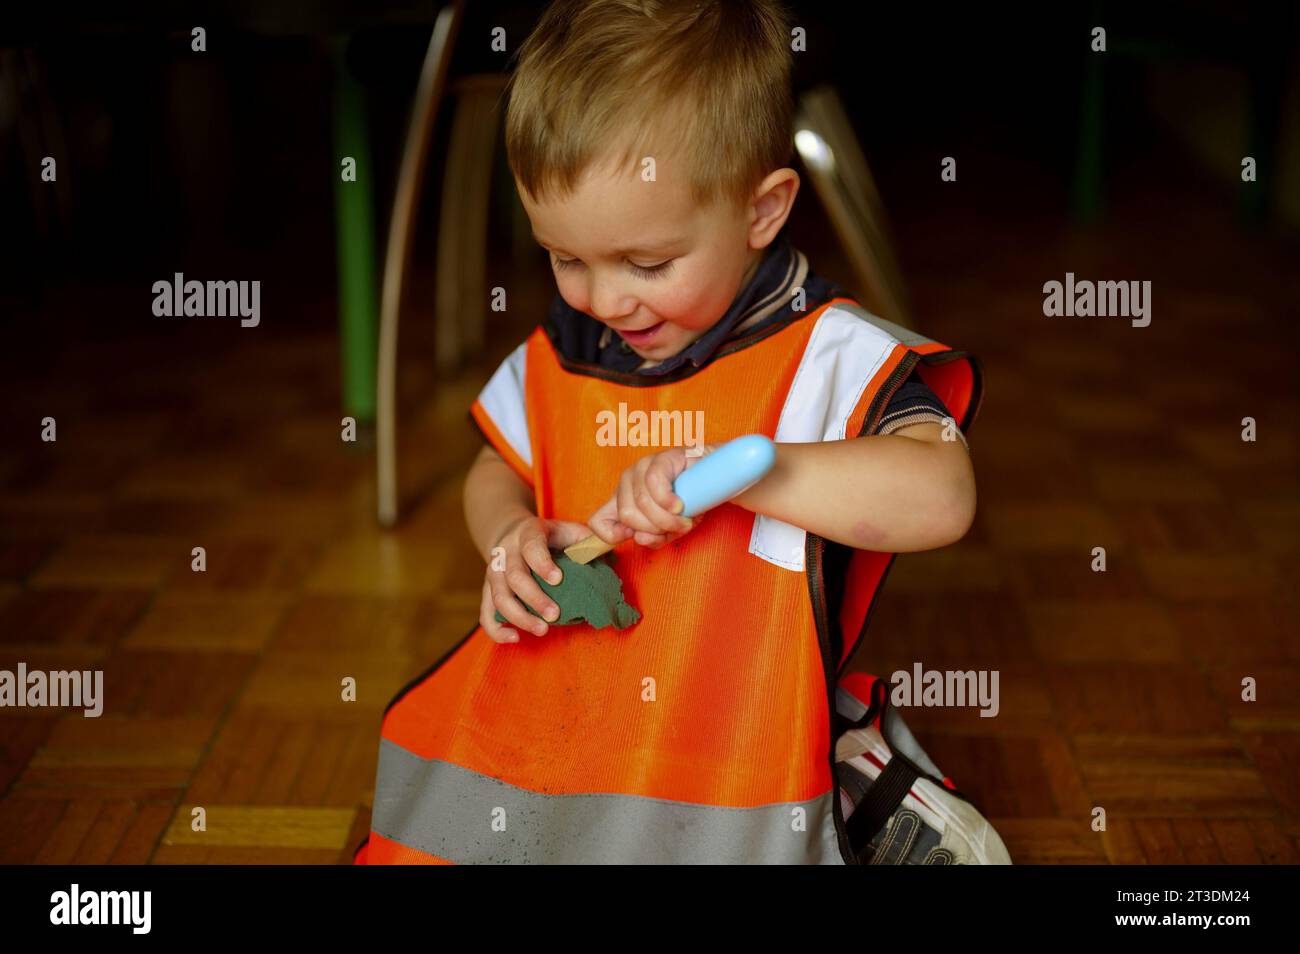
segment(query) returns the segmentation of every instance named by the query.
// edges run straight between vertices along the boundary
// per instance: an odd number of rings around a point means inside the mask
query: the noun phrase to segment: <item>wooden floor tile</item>
[[[1178,737],[1225,731],[1227,724],[1226,717],[1208,679],[1200,671],[1185,665],[1092,663],[1086,664],[1044,666],[1044,674],[1050,695],[1059,712],[1066,731],[1072,734],[1113,733],[1117,736],[1163,734]]]
[[[103,534],[74,538],[58,549],[30,580],[32,586],[149,588],[159,586],[182,567],[188,565],[193,542],[178,537],[144,536],[129,534]]]
[[[143,614],[150,598],[149,591],[143,589],[42,587],[35,589],[24,589],[0,607],[0,644],[18,651],[29,646],[90,646],[107,649],[116,645]]]
[[[351,718],[344,710],[355,706],[363,709],[380,708],[421,668],[422,660],[391,654],[373,654],[311,652],[293,652],[285,650],[265,654],[255,669],[241,696],[241,705],[282,712],[309,711],[322,719]],[[356,680],[357,702],[341,701],[342,682],[346,676]]]
[[[872,671],[873,661],[885,658],[914,658],[936,668],[967,668],[977,665],[987,667],[1023,661],[1032,655],[1029,630],[1021,603],[1008,594],[968,593],[944,596],[897,592],[887,586],[872,609],[871,621],[850,668]]]
[[[1300,759],[1300,732],[1250,731],[1243,733],[1243,743],[1282,811],[1300,817]]]
[[[206,742],[215,728],[215,719],[177,718],[173,719],[141,718],[107,715],[92,719],[73,714],[58,720],[42,746],[34,752],[21,776],[14,782],[14,791],[28,796],[58,798],[71,791],[95,792],[102,797],[132,798],[168,792],[177,796],[187,785],[203,753]]]
[[[890,591],[902,594],[935,593],[937,581],[943,581],[940,585],[944,593],[974,593],[1000,591],[1006,582],[1001,559],[989,550],[959,544],[945,550],[900,554],[890,572],[889,585]]]
[[[38,535],[14,536],[0,535],[0,580],[23,581],[48,558],[58,546],[59,538],[55,536],[44,536]]]
[[[1024,601],[1047,599],[1111,600],[1135,600],[1149,596],[1149,583],[1138,561],[1139,554],[1133,551],[1112,553],[1104,542],[1080,546],[1074,554],[1048,553],[1026,554],[1020,553],[1004,554],[1001,559],[1010,590]],[[1093,550],[1097,545],[1106,550],[1105,570],[1093,570],[1094,561]]]
[[[1108,863],[1116,865],[1135,865],[1148,863],[1134,820],[1121,817],[1111,818],[1108,814],[1105,831],[1098,832]]]
[[[1136,396],[1116,396],[1075,391],[1054,394],[1052,403],[1057,415],[1073,433],[1099,433],[1105,437],[1118,433],[1135,433],[1148,437],[1157,435],[1163,423],[1161,414],[1151,403]]]
[[[1085,786],[1093,799],[1110,814],[1131,818],[1146,817],[1270,817],[1277,808],[1256,766],[1241,751],[1232,735],[1207,735],[1183,739],[1157,736],[1076,735],[1075,744]]]
[[[250,654],[227,652],[168,652],[153,650],[121,650],[104,659],[100,664],[104,672],[104,704],[106,713],[117,715],[202,718],[224,713],[256,664],[256,657]]]
[[[236,508],[229,498],[196,496],[198,495],[168,497],[145,495],[141,496],[118,496],[109,504],[104,515],[103,528],[105,532],[115,534],[150,534],[176,536],[189,535],[206,536],[224,525],[230,513]]]
[[[1153,599],[1099,599],[1043,600],[1030,602],[1025,609],[1035,648],[1040,658],[1061,663],[1084,662],[1125,661],[1143,663],[1176,663],[1182,660],[1182,647],[1176,627],[1165,605]]]
[[[286,608],[288,598],[277,594],[245,596],[243,591],[221,595],[200,591],[178,589],[159,593],[122,643],[122,648],[129,650],[160,650],[176,652],[222,652],[255,653],[265,646]]]
[[[1187,550],[1194,551],[1245,551],[1255,547],[1255,536],[1232,502],[1196,503],[1144,503],[1115,505],[1109,509],[1116,522],[1125,528],[1127,541],[1136,549],[1143,551]]]
[[[184,566],[170,579],[169,586],[177,592],[216,592],[257,591],[292,592],[298,589],[319,557],[319,546],[289,537],[283,539],[263,538],[231,538],[214,535],[190,538],[190,546],[203,546],[206,554],[206,570],[195,571],[187,548]]]
[[[1086,820],[1051,818],[1003,818],[989,818],[1003,840],[1014,863],[1025,865],[1058,864],[1103,864],[1107,861],[1100,833],[1092,832]]]
[[[1213,503],[1223,500],[1223,493],[1215,481],[1207,476],[1189,471],[1188,467],[1180,463],[1157,459],[1141,462],[1115,463],[1104,458],[1092,461],[1088,469],[1095,484],[1097,497],[1102,501],[1110,503],[1146,502]]]
[[[324,652],[402,653],[410,651],[418,629],[427,629],[434,621],[431,617],[436,610],[431,601],[407,597],[338,596],[309,594],[299,599],[287,613],[277,630],[272,648],[277,651]]]
[[[379,713],[373,710],[348,710],[349,719],[319,720],[296,714],[280,715],[262,710],[244,709],[232,714],[194,776],[189,792],[194,801],[233,801],[253,805],[273,805],[346,807],[355,804],[372,786],[377,765]]]
[[[1300,550],[1300,492],[1288,496],[1242,501],[1237,505],[1237,509],[1252,531],[1258,544],[1269,552],[1293,554]]]
[[[0,800],[4,797],[18,777],[24,772],[34,754],[42,748],[57,722],[55,718],[26,717],[8,713],[0,723]]]
[[[68,809],[68,802],[64,800],[25,797],[20,794],[12,794],[0,801],[0,865],[31,864],[36,861],[45,845],[50,840]]]
[[[433,595],[439,591],[442,572],[448,556],[436,540],[371,531],[356,537],[345,538],[328,549],[304,586],[313,593],[337,593],[392,596]]]
[[[102,526],[106,500],[101,494],[71,494],[46,491],[35,491],[28,493],[0,492],[0,526],[13,533],[21,533],[66,536],[94,532]]]
[[[1300,663],[1300,605],[1293,601],[1238,598],[1229,600],[1181,602],[1169,609],[1189,653],[1204,664],[1260,662],[1283,663]]]
[[[1300,666],[1292,665],[1247,664],[1239,667],[1216,667],[1209,672],[1209,680],[1233,726],[1243,731],[1263,731],[1300,732]],[[1247,676],[1255,681],[1255,701],[1243,699],[1244,688],[1243,681]]]
[[[1265,418],[1262,422],[1256,412],[1256,441],[1243,441],[1241,420],[1249,411],[1233,417],[1225,415],[1214,426],[1183,424],[1175,428],[1175,437],[1202,464],[1217,471],[1248,473],[1283,472],[1289,471],[1294,474],[1300,461],[1295,433],[1285,423]]]
[[[1268,599],[1276,594],[1279,583],[1276,567],[1271,561],[1246,553],[1225,553],[1149,552],[1140,555],[1142,569],[1154,593],[1172,601],[1195,600]]]
[[[1028,501],[991,505],[981,508],[982,518],[989,527],[991,544],[1000,552],[1013,551],[1053,551],[1070,553],[1087,552],[1094,546],[1106,546],[1108,551],[1122,549],[1125,543],[1125,530],[1102,507]]]
[[[193,831],[193,805],[182,804],[162,839],[165,846],[268,849],[282,848],[338,851],[346,841],[355,809],[248,806],[218,804],[202,806],[206,813],[206,831]]]
[[[169,442],[169,453],[152,456],[138,465],[122,479],[118,489],[122,494],[137,497],[155,496],[172,498],[190,496],[205,500],[215,497],[237,498],[241,492],[245,475],[254,465],[254,461],[246,458],[240,453],[224,453],[200,442],[192,451],[186,452]]]

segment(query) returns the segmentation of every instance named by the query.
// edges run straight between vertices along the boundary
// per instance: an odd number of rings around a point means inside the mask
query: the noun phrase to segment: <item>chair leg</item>
[[[861,283],[861,300],[873,313],[904,327],[913,326],[904,284],[892,247],[882,205],[871,172],[837,94],[830,87],[818,87],[801,98],[797,121],[796,145],[835,230]],[[812,132],[821,145],[805,143],[802,132]]]
[[[334,105],[334,127],[337,157],[352,156],[360,172],[354,181],[344,182],[339,169],[334,170],[334,182],[338,273],[343,412],[367,424],[374,422],[376,394],[376,311],[373,214],[373,168],[370,158],[363,90],[347,68],[342,43],[334,49],[335,100]]]
[[[506,79],[502,75],[470,76],[454,85],[458,96],[447,158],[439,228],[436,285],[436,359],[439,370],[450,370],[460,365],[464,358],[481,353],[486,313],[486,259],[494,151],[499,113],[498,104]]]
[[[500,123],[500,107],[506,79],[503,73],[486,78],[482,93],[478,98],[475,129],[475,154],[480,157],[475,169],[474,193],[478,198],[476,205],[478,212],[473,228],[475,237],[474,244],[465,246],[475,251],[478,264],[476,281],[477,299],[466,313],[464,344],[467,355],[477,357],[483,352],[488,311],[487,272],[488,229],[490,220],[495,151]]]
[[[443,98],[454,39],[464,15],[464,0],[456,0],[440,11],[427,50],[415,96],[403,151],[390,225],[383,274],[377,379],[377,516],[381,525],[392,526],[397,522],[399,507],[396,460],[397,340],[401,299],[428,149],[438,105]]]

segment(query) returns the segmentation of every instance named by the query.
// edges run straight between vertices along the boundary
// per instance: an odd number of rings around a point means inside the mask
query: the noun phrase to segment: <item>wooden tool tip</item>
[[[612,547],[595,535],[592,535],[572,545],[562,552],[577,564],[586,564],[610,551]]]

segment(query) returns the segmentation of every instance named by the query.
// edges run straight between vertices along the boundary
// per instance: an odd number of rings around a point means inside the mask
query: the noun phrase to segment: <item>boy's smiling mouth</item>
[[[661,321],[641,329],[629,330],[615,329],[620,336],[631,345],[638,346],[645,346],[651,344],[666,322]]]

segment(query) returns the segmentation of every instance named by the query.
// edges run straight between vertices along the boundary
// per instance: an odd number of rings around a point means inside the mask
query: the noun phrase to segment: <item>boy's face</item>
[[[535,204],[523,188],[517,188],[538,242],[549,252],[559,292],[569,306],[599,320],[619,334],[639,356],[656,363],[676,354],[711,328],[724,315],[762,253],[750,245],[752,208],[733,204],[699,205],[691,196],[689,186],[669,162],[657,162],[657,181],[643,181],[639,175],[615,174],[605,164],[593,164],[569,195]]]

